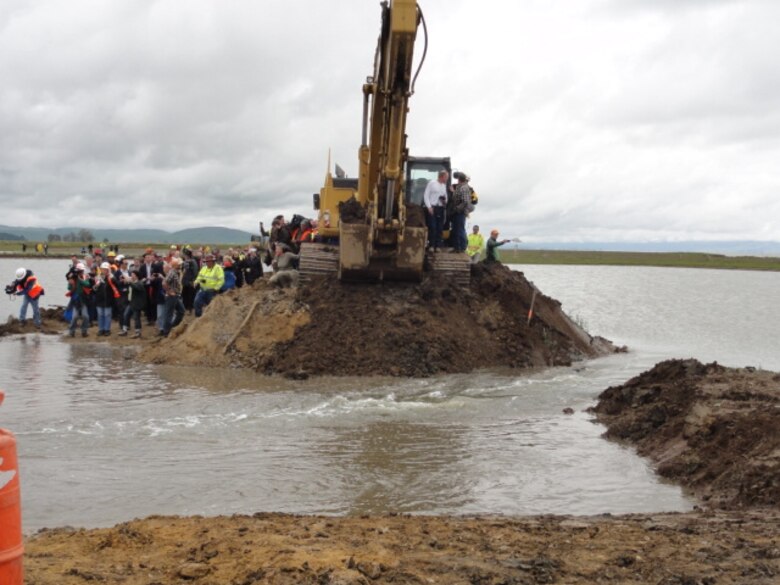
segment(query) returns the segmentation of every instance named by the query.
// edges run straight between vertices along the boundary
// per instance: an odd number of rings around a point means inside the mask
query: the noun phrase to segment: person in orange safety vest
[[[28,306],[32,306],[33,320],[35,327],[41,329],[41,320],[39,306],[39,298],[44,294],[44,290],[31,270],[20,267],[15,274],[16,279],[5,291],[22,297],[22,304],[20,310],[19,319],[22,325],[26,325],[27,311]]]

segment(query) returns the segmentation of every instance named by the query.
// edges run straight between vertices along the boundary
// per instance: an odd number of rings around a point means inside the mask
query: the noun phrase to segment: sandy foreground
[[[81,530],[62,528],[42,531],[27,541],[26,583],[38,585],[88,583],[162,585],[191,582],[201,584],[297,584],[442,583],[446,584],[639,583],[678,585],[741,583],[777,583],[780,576],[779,516],[776,509],[739,512],[637,515],[617,517],[482,517],[476,518],[396,516],[339,518],[267,514],[209,518],[155,517],[124,523],[109,529]]]

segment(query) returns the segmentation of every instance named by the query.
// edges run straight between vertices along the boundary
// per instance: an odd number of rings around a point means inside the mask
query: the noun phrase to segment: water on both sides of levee
[[[659,480],[649,463],[627,448],[602,439],[603,429],[584,411],[607,386],[618,384],[669,357],[694,357],[730,365],[780,369],[780,342],[772,335],[780,321],[772,300],[780,274],[697,270],[607,267],[533,266],[525,274],[591,332],[630,346],[631,352],[560,368],[529,372],[489,371],[416,380],[384,378],[285,380],[260,376],[250,372],[149,366],[135,361],[133,351],[93,343],[64,344],[55,337],[32,334],[0,340],[0,381],[9,396],[0,411],[0,425],[16,432],[19,447],[25,532],[48,526],[104,526],[151,514],[221,514],[272,511],[296,513],[353,514],[395,512],[442,514],[587,514],[690,510],[695,503],[677,487]],[[67,262],[46,261],[34,271],[44,279],[64,279]]]

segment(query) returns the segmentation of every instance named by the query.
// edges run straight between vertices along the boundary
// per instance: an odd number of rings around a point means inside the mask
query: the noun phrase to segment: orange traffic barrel
[[[16,450],[16,439],[12,433],[0,428],[0,585],[23,585],[23,569],[22,560],[23,550],[19,477]],[[0,405],[5,395],[0,390]]]

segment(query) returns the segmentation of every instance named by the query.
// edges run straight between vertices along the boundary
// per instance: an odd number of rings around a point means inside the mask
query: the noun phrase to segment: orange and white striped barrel
[[[21,518],[20,489],[16,449],[16,439],[12,433],[0,428],[0,585],[23,585],[23,567],[22,560],[23,548]],[[0,406],[5,396],[0,390]]]

